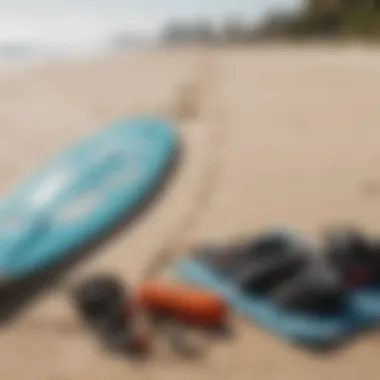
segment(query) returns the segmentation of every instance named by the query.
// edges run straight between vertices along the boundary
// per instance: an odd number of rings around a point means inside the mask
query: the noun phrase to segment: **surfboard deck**
[[[132,214],[147,200],[152,196],[164,179],[178,152],[179,140],[173,125],[165,120],[153,117],[138,117],[119,121],[79,142],[48,162],[43,168],[29,178],[0,203],[0,277],[3,283],[20,280],[63,259],[78,247],[88,243],[117,221]]]

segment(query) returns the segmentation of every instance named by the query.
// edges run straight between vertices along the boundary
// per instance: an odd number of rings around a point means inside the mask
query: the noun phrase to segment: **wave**
[[[83,59],[111,54],[123,51],[133,50],[148,47],[152,45],[152,41],[138,36],[127,33],[115,33],[107,39],[86,44],[78,45],[69,41],[48,45],[27,41],[0,41],[0,67],[15,67],[27,65],[32,63],[36,63],[50,61],[70,59]]]

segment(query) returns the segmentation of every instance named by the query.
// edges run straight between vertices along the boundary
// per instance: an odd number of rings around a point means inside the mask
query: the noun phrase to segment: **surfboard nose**
[[[177,144],[178,139],[178,135],[175,126],[167,119],[161,117],[147,116],[141,116],[136,118],[134,124],[132,125],[136,128],[136,132],[141,135],[144,139],[165,142],[165,145],[169,143],[172,147]],[[129,120],[128,123],[132,123]]]

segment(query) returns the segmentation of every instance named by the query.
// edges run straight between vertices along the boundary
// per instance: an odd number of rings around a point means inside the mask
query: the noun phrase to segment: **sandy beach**
[[[231,239],[270,227],[289,226],[315,238],[324,227],[337,224],[350,224],[379,235],[380,185],[380,151],[378,147],[380,114],[380,49],[361,46],[303,46],[267,45],[247,49],[231,48],[212,50],[198,48],[133,53],[90,61],[57,63],[0,75],[0,191],[3,196],[25,176],[58,151],[117,118],[143,113],[165,115],[176,123],[183,145],[183,154],[178,167],[165,189],[151,206],[126,230],[107,243],[90,258],[66,274],[58,284],[34,300],[0,330],[0,378],[7,380],[36,380],[165,379],[310,380],[326,378],[374,380],[378,378],[380,339],[379,331],[358,338],[342,349],[328,356],[317,356],[290,346],[264,330],[239,320],[235,322],[236,337],[233,341],[213,342],[208,348],[205,357],[195,362],[181,360],[168,353],[159,353],[147,363],[131,362],[115,358],[102,351],[76,320],[65,296],[66,286],[87,274],[102,271],[113,271],[133,284],[140,280],[163,257],[185,254],[188,248],[200,242]]]

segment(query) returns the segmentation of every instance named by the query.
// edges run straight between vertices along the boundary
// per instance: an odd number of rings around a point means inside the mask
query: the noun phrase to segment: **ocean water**
[[[0,46],[0,71],[9,70],[43,64],[49,62],[67,60],[75,60],[88,59],[92,57],[104,56],[116,52],[115,49],[107,48],[103,46],[82,48],[80,49],[73,49],[63,47],[54,49],[55,48],[28,46]]]
[[[125,38],[107,41],[102,40],[85,44],[74,44],[69,41],[65,43],[60,42],[55,44],[45,45],[31,42],[25,43],[4,41],[0,41],[0,71],[9,70],[43,64],[49,62],[68,60],[83,60],[115,54],[122,51],[129,51],[144,48],[152,44],[142,40],[128,36]]]

